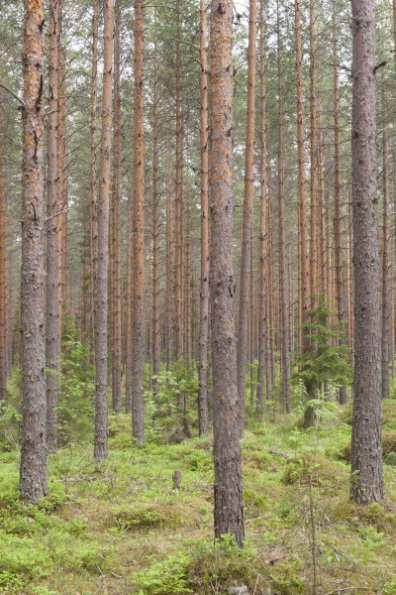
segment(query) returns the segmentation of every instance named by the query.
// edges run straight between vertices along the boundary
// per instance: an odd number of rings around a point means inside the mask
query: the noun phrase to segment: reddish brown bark
[[[216,538],[228,533],[234,536],[237,543],[241,545],[244,538],[243,502],[239,434],[239,411],[236,366],[235,330],[233,313],[235,289],[232,261],[233,211],[232,178],[232,110],[233,88],[232,39],[232,23],[233,1],[211,1],[211,33],[210,37],[211,59],[211,97],[209,178],[211,207],[211,260],[210,264],[212,321],[212,352],[214,419],[214,460],[215,474],[214,497],[214,528]]]
[[[6,397],[7,370],[8,368],[7,362],[8,358],[7,349],[7,322],[8,318],[7,313],[7,266],[6,243],[6,193],[5,170],[4,158],[5,136],[5,129],[4,114],[0,107],[0,401],[4,401]]]
[[[245,169],[244,192],[240,273],[238,335],[237,364],[238,388],[241,413],[241,428],[243,432],[244,420],[245,398],[246,366],[248,357],[249,317],[249,295],[251,270],[250,264],[252,222],[252,213],[254,193],[254,161],[255,139],[255,110],[256,74],[256,0],[249,0],[249,33],[248,56],[248,85],[247,108],[247,122],[245,156]]]
[[[97,230],[98,234],[97,251],[97,261],[95,285],[95,421],[94,458],[99,461],[107,457],[107,414],[108,364],[108,276],[109,254],[109,213],[111,189],[111,160],[113,123],[112,100],[113,72],[114,40],[114,9],[113,0],[104,0],[104,58],[102,104],[102,127],[101,150],[100,177],[99,193],[97,207]]]
[[[208,41],[207,28],[207,8],[205,0],[200,0],[200,64],[201,68],[200,87],[201,109],[200,147],[201,153],[201,269],[200,292],[199,347],[199,385],[198,406],[199,436],[207,433],[209,425],[208,398],[208,362],[209,320],[209,216],[208,157],[209,153],[208,138],[208,71],[207,48]]]

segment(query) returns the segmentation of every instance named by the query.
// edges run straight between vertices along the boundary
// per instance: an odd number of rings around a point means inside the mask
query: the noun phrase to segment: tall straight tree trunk
[[[45,209],[43,171],[43,143],[44,139],[43,108],[44,52],[43,39],[44,9],[42,0],[25,0],[24,6],[25,10],[23,61],[24,86],[23,133],[23,211],[22,242],[21,304],[22,354],[22,421],[20,477],[20,490],[23,500],[33,502],[47,495],[46,406],[45,357],[45,241],[44,235],[45,225]]]
[[[121,269],[120,246],[120,191],[122,152],[122,138],[121,134],[122,126],[122,121],[120,87],[120,71],[121,61],[120,32],[121,10],[118,3],[115,8],[114,59],[114,83],[113,100],[114,122],[113,166],[112,200],[111,211],[111,242],[112,248],[111,253],[112,257],[111,270],[111,335],[112,365],[112,402],[113,410],[118,414],[121,410],[121,389],[122,367],[122,327],[121,304]]]
[[[60,212],[59,219],[59,235],[60,299],[61,333],[64,320],[68,312],[68,294],[67,296],[68,285],[68,185],[66,173],[66,97],[65,49],[62,40],[63,18],[63,6],[64,0],[58,0],[59,4],[58,50],[58,170],[59,174],[58,189],[59,197],[58,199]]]
[[[289,317],[287,261],[285,235],[284,207],[284,115],[283,94],[281,58],[281,36],[279,18],[279,6],[277,2],[277,28],[278,50],[277,60],[278,78],[278,165],[277,182],[278,209],[279,225],[279,294],[280,316],[281,386],[281,405],[284,412],[289,412],[289,380],[290,372],[289,349],[289,336],[290,332],[289,323]]]
[[[381,347],[380,264],[376,207],[377,198],[376,169],[376,92],[375,69],[375,3],[371,0],[352,0],[353,63],[352,68],[353,92],[352,111],[352,182],[354,286],[355,290],[354,303],[354,389],[351,457],[352,467],[351,496],[356,503],[365,504],[383,499],[384,493],[381,436]]]
[[[305,325],[307,322],[309,307],[310,282],[309,277],[309,265],[306,241],[306,220],[307,214],[306,210],[305,173],[306,166],[304,141],[305,129],[304,123],[305,119],[304,114],[304,94],[302,72],[302,62],[303,58],[302,49],[301,16],[301,0],[295,0],[295,41],[296,63],[296,87],[297,109],[297,149],[298,171],[298,194],[299,238],[299,261],[300,289],[299,301],[300,351],[306,350],[309,337],[305,329]]]
[[[198,406],[199,436],[207,433],[209,425],[208,398],[208,370],[209,356],[208,352],[209,332],[209,199],[208,176],[208,157],[209,153],[208,138],[208,70],[207,47],[208,42],[207,27],[207,8],[205,0],[200,0],[200,64],[201,68],[200,85],[201,111],[200,134],[201,166],[201,270],[200,293],[199,346],[199,385]]]
[[[97,221],[97,117],[97,107],[98,103],[97,96],[98,74],[97,75],[98,59],[99,12],[99,0],[93,0],[92,29],[92,57],[90,91],[90,218],[89,222],[90,230],[90,242],[89,275],[90,279],[89,286],[90,309],[89,316],[89,344],[93,351],[95,344],[94,316],[95,304],[95,293],[97,257],[97,242],[98,238]]]
[[[47,229],[47,287],[46,354],[47,380],[47,446],[50,453],[57,450],[57,408],[60,386],[61,325],[60,262],[60,218],[58,150],[58,134],[59,48],[58,43],[59,35],[60,9],[59,0],[51,0],[49,6],[49,105],[48,128],[48,171],[47,214],[48,218]]]
[[[211,249],[210,278],[212,317],[212,353],[214,420],[214,461],[215,473],[214,496],[214,528],[217,539],[227,533],[233,536],[238,544],[242,545],[244,537],[244,524],[240,445],[239,441],[240,415],[237,382],[235,333],[233,310],[235,289],[232,258],[233,214],[232,173],[232,113],[233,91],[232,35],[233,2],[229,0],[221,1],[211,0],[211,32],[210,37],[211,59],[211,100],[209,182],[211,207]]]
[[[8,326],[7,305],[7,265],[6,242],[6,193],[5,170],[4,157],[5,137],[6,139],[4,115],[2,108],[0,108],[0,402],[5,400],[6,396],[6,390],[8,366],[7,331]]]
[[[318,177],[317,124],[316,78],[316,49],[315,10],[314,0],[310,0],[309,5],[309,35],[310,45],[309,56],[310,60],[309,69],[310,91],[310,192],[311,196],[310,231],[310,279],[311,309],[317,304],[316,296],[318,289],[317,280],[318,262],[318,217],[317,213],[318,209]]]
[[[159,186],[160,182],[159,177],[159,126],[158,105],[159,101],[158,86],[158,80],[155,73],[153,96],[152,119],[152,223],[153,254],[152,277],[152,358],[153,388],[154,395],[157,396],[158,388],[158,383],[157,378],[160,372],[161,362],[161,332],[160,309],[161,288],[160,279],[160,242],[161,238],[160,191]]]
[[[241,431],[243,432],[244,421],[245,399],[246,366],[248,355],[249,321],[249,300],[250,276],[252,272],[250,268],[252,213],[254,194],[254,161],[255,139],[255,111],[256,75],[256,0],[249,0],[249,33],[248,56],[248,85],[247,108],[247,123],[245,157],[245,173],[244,190],[241,257],[240,272],[240,290],[238,332],[237,367],[238,388],[241,412]]]
[[[175,178],[175,275],[175,351],[176,360],[180,359],[183,354],[183,328],[182,324],[183,312],[183,217],[184,208],[183,187],[183,124],[182,101],[182,76],[181,47],[181,4],[180,0],[176,0],[176,68],[175,95],[176,123]]]
[[[391,241],[389,221],[390,217],[389,174],[389,149],[388,132],[385,127],[383,134],[383,236],[382,259],[382,399],[389,398],[390,382],[390,366],[392,358],[392,273]]]
[[[99,194],[97,208],[97,228],[98,232],[97,253],[97,263],[95,285],[95,421],[94,456],[98,462],[107,456],[107,420],[108,358],[108,276],[109,254],[109,213],[111,189],[111,160],[113,123],[112,100],[114,41],[114,0],[104,0],[104,59],[102,105],[102,127],[101,150],[100,179]]]
[[[175,249],[174,240],[175,236],[174,229],[174,221],[175,217],[170,175],[171,165],[170,159],[168,159],[167,168],[168,173],[166,176],[166,234],[167,238],[166,243],[166,288],[167,344],[166,348],[167,352],[166,361],[167,359],[167,367],[169,367],[175,352],[174,343],[175,338],[174,333],[175,309]]]
[[[260,38],[259,43],[260,65],[260,103],[259,107],[260,113],[260,263],[259,284],[260,288],[259,305],[259,324],[258,357],[257,394],[256,408],[258,415],[262,416],[264,409],[264,397],[268,398],[269,393],[268,372],[269,361],[268,352],[269,335],[268,330],[268,292],[269,286],[268,279],[269,253],[268,246],[269,242],[268,225],[268,208],[269,194],[268,169],[267,122],[267,30],[264,0],[260,0]]]
[[[332,22],[333,67],[333,97],[334,105],[333,109],[334,141],[334,239],[335,275],[336,305],[338,322],[344,332],[346,318],[344,289],[343,284],[343,268],[341,238],[341,190],[340,167],[340,147],[339,132],[340,126],[339,122],[340,114],[339,77],[337,28],[336,15],[336,3],[334,3]],[[342,387],[338,394],[338,399],[341,404],[345,403],[347,399],[346,387]]]
[[[133,152],[133,219],[132,223],[133,239],[133,304],[132,327],[132,430],[133,436],[140,445],[144,440],[144,397],[143,390],[145,353],[144,294],[145,283],[144,274],[144,146],[144,11],[142,0],[135,0],[133,28],[134,34],[134,91],[133,124],[134,143]]]

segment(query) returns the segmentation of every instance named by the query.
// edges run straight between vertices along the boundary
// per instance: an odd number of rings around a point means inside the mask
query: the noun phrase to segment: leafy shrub
[[[194,592],[188,587],[188,569],[191,558],[189,554],[184,553],[171,556],[162,561],[155,563],[145,570],[136,574],[134,580],[137,587],[146,595],[158,595],[185,594]]]

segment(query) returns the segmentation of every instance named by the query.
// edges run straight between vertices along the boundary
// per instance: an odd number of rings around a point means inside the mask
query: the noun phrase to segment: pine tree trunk
[[[302,51],[301,14],[301,0],[295,0],[295,40],[296,62],[296,86],[297,108],[297,149],[298,171],[298,189],[299,243],[299,273],[300,277],[299,316],[300,339],[299,343],[300,351],[304,351],[307,347],[308,334],[305,330],[309,308],[309,294],[310,290],[309,269],[309,265],[306,241],[306,222],[307,214],[305,205],[306,201],[305,185],[305,171],[306,167],[305,158],[304,138],[305,134],[304,119],[304,95],[302,75],[302,62],[303,58]]]
[[[354,236],[353,240],[355,337],[354,344],[354,392],[351,459],[352,467],[351,495],[354,501],[361,504],[382,500],[384,496],[381,437],[381,369],[380,266],[376,210],[376,109],[375,52],[375,3],[371,0],[352,0],[353,63],[352,72],[353,87],[352,118],[352,191]]]
[[[20,491],[23,499],[31,503],[47,495],[46,406],[45,355],[45,240],[44,236],[45,224],[45,211],[43,169],[43,149],[44,135],[43,110],[44,50],[43,41],[44,9],[42,0],[31,1],[25,0],[25,14],[23,64],[24,82],[23,139],[23,210],[22,243],[21,300],[22,357],[22,421],[20,477]]]
[[[390,382],[390,366],[392,359],[392,271],[390,227],[389,225],[390,213],[389,178],[389,145],[387,128],[384,129],[383,136],[383,236],[382,259],[382,399],[389,398]]]
[[[95,344],[95,335],[94,322],[96,274],[97,260],[97,243],[98,239],[97,220],[97,147],[97,108],[98,102],[97,97],[98,73],[97,75],[98,61],[99,10],[99,0],[93,0],[92,31],[92,56],[90,92],[90,246],[89,271],[90,282],[89,283],[89,299],[90,303],[89,322],[89,344],[93,352]]]
[[[122,126],[121,98],[120,93],[120,68],[121,62],[120,31],[121,9],[117,4],[115,10],[114,83],[113,101],[114,121],[113,170],[111,217],[111,242],[112,248],[111,253],[112,257],[111,270],[111,334],[112,364],[112,402],[113,410],[118,414],[121,410],[121,389],[122,367],[122,327],[121,304],[121,269],[120,246],[120,191],[122,152],[122,138],[121,134]]]
[[[152,356],[153,390],[154,396],[157,396],[158,388],[158,383],[157,378],[160,372],[161,362],[161,337],[160,304],[161,291],[160,280],[160,253],[161,225],[160,210],[161,206],[160,202],[159,177],[159,149],[158,142],[159,128],[158,105],[159,100],[158,89],[158,80],[155,74],[153,97],[152,120],[152,228],[153,250],[152,283]]]
[[[46,354],[47,380],[47,446],[50,453],[57,450],[57,409],[60,387],[61,324],[60,299],[60,205],[58,155],[58,98],[59,84],[58,80],[59,68],[59,49],[58,45],[60,9],[58,0],[51,0],[49,7],[49,90],[48,145],[47,219],[47,261]]]
[[[335,243],[334,247],[335,267],[335,285],[337,317],[340,327],[344,330],[346,318],[343,279],[343,268],[341,238],[341,190],[340,167],[339,119],[340,115],[339,79],[338,48],[336,14],[336,5],[334,5],[332,28],[333,62],[333,70],[334,130],[334,239]],[[341,404],[345,403],[347,399],[346,387],[342,387],[338,394],[338,399]]]
[[[259,282],[260,286],[259,309],[258,369],[257,384],[257,394],[256,409],[259,416],[263,416],[264,406],[264,399],[269,397],[268,368],[269,364],[268,351],[269,335],[268,330],[268,293],[269,289],[268,278],[269,257],[268,210],[269,195],[268,172],[267,122],[267,30],[264,0],[260,0],[260,38],[259,42],[260,62],[260,187],[260,275]]]
[[[133,28],[134,34],[134,100],[133,123],[134,144],[133,149],[133,200],[132,204],[133,212],[132,222],[133,242],[133,303],[132,326],[132,429],[133,436],[140,445],[144,442],[144,389],[143,385],[144,377],[145,347],[145,325],[144,318],[145,314],[144,301],[145,294],[144,255],[144,182],[144,51],[144,9],[142,0],[135,0]]]
[[[207,24],[207,8],[205,0],[200,0],[200,64],[201,68],[200,85],[201,110],[200,137],[201,163],[201,270],[200,293],[199,344],[199,379],[198,412],[199,436],[208,433],[209,423],[208,398],[208,370],[209,356],[208,352],[209,330],[209,207],[208,174],[208,95]]]
[[[169,174],[170,170],[170,160],[168,160],[168,174],[166,178],[166,223],[167,245],[166,272],[166,302],[167,324],[167,367],[169,367],[175,352],[174,341],[175,303],[175,270],[174,221],[175,217],[174,208],[174,201],[172,195],[171,183]]]
[[[7,266],[6,241],[6,192],[5,169],[4,157],[5,137],[5,126],[3,110],[0,107],[0,403],[6,399],[6,390],[8,365],[7,340],[8,317],[7,314]]]
[[[60,310],[61,322],[60,326],[62,331],[64,321],[66,316],[69,312],[68,307],[68,185],[66,173],[66,96],[65,50],[62,41],[63,15],[63,4],[64,0],[58,0],[59,4],[58,50],[58,161],[59,181],[58,185],[60,214],[59,219],[59,255],[60,261],[59,265],[60,269],[59,275],[60,279]]]
[[[246,368],[248,355],[249,335],[249,295],[251,270],[250,265],[252,218],[252,213],[254,194],[254,165],[255,135],[255,105],[256,83],[256,0],[249,0],[249,33],[248,56],[248,85],[247,108],[247,123],[245,157],[245,171],[244,190],[241,257],[240,270],[240,291],[238,328],[237,363],[238,389],[241,412],[241,431],[243,432],[244,423]]]
[[[277,9],[277,22],[278,54],[277,58],[278,66],[278,168],[277,176],[278,180],[277,194],[278,202],[279,232],[279,294],[280,316],[281,364],[281,407],[284,412],[289,412],[289,378],[290,374],[289,347],[289,336],[290,332],[289,323],[288,291],[287,278],[287,267],[284,214],[284,116],[283,93],[281,61],[281,46],[279,16],[279,9]]]
[[[97,263],[95,285],[95,421],[94,456],[98,462],[107,456],[107,408],[108,370],[108,276],[109,254],[109,213],[111,189],[111,162],[113,122],[112,101],[113,71],[114,41],[114,11],[113,0],[104,0],[104,59],[102,105],[102,130],[99,196],[97,206],[97,230],[98,234],[97,251]]]
[[[317,297],[318,287],[317,283],[318,259],[318,239],[317,230],[318,174],[317,129],[316,83],[316,46],[315,13],[314,0],[310,0],[309,5],[309,36],[310,42],[309,51],[310,63],[309,67],[310,89],[310,168],[311,166],[310,177],[311,210],[310,219],[310,286],[311,308],[314,308],[317,303]]]
[[[233,89],[232,40],[232,24],[233,4],[231,0],[221,1],[211,0],[211,33],[210,37],[211,59],[211,102],[209,179],[211,203],[211,255],[210,268],[211,284],[213,396],[214,406],[214,460],[215,474],[214,497],[214,528],[217,539],[227,533],[233,535],[238,544],[242,545],[244,537],[244,528],[240,446],[239,442],[240,428],[236,362],[235,332],[233,311],[235,291],[232,257],[233,211],[232,180],[232,111]]]

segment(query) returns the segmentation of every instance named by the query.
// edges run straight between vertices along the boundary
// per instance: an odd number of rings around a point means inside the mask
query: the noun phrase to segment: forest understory
[[[300,426],[302,409],[289,416],[280,416],[270,407],[265,411],[265,423],[249,422],[242,443],[246,533],[248,541],[242,550],[229,539],[213,542],[213,474],[211,437],[185,439],[179,444],[168,443],[179,438],[173,433],[175,415],[163,415],[152,424],[145,446],[131,446],[129,415],[121,414],[110,418],[109,457],[99,464],[93,462],[90,419],[77,414],[81,398],[68,421],[64,441],[86,434],[81,444],[70,443],[49,459],[49,495],[35,505],[23,505],[18,497],[18,451],[13,449],[12,410],[1,428],[0,487],[0,592],[43,595],[58,594],[126,594],[169,595],[173,593],[229,594],[229,587],[247,585],[251,594],[274,594],[315,593],[319,594],[360,593],[390,595],[396,593],[396,473],[396,400],[390,399],[384,405],[384,472],[387,489],[386,501],[361,507],[351,502],[349,496],[349,465],[351,409],[324,400],[317,426],[306,431]]]

